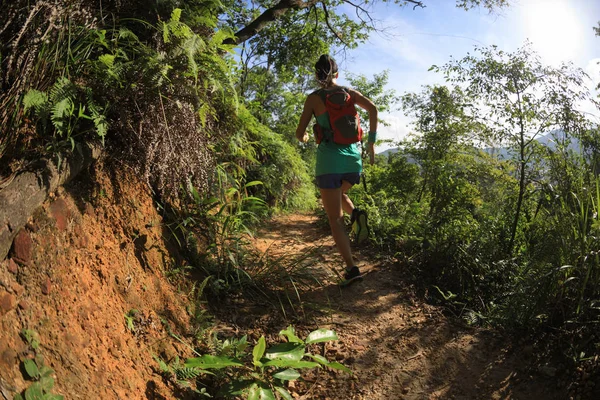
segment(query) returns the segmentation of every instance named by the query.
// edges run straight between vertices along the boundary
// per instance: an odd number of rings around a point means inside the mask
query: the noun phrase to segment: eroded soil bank
[[[18,234],[8,258],[2,261],[0,266],[0,398],[12,399],[12,395],[30,386],[22,367],[22,360],[42,357],[45,364],[55,370],[56,384],[51,393],[64,394],[66,399],[120,399],[173,397],[157,373],[152,354],[162,354],[168,357],[186,354],[186,348],[168,339],[167,328],[185,334],[190,318],[186,311],[187,299],[168,282],[164,272],[177,262],[163,239],[163,224],[152,199],[143,185],[130,179],[124,174],[111,176],[98,172],[92,181],[89,177],[79,178],[51,197],[30,219],[26,227]],[[30,332],[40,344],[35,346],[24,333]]]

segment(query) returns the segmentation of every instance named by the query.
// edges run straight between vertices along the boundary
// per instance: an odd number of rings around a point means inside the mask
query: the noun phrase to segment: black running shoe
[[[358,267],[354,266],[350,270],[346,270],[346,271],[344,275],[344,279],[340,284],[340,286],[344,287],[349,285],[355,282],[362,281],[363,277]]]

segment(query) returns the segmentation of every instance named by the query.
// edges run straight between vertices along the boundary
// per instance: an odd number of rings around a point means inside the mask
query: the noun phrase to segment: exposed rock
[[[0,315],[4,315],[15,308],[16,304],[16,300],[15,298],[12,294],[8,293],[4,292],[6,293],[0,294]]]
[[[0,357],[0,358],[6,366],[10,366],[11,367],[16,363],[18,362],[18,355],[17,353],[14,349],[8,348],[1,352],[2,353]]]
[[[31,261],[32,257],[32,253],[33,243],[30,236],[29,232],[24,229],[21,229],[14,239],[13,244],[13,259],[18,262],[22,264],[27,264]]]
[[[68,220],[70,216],[70,211],[67,204],[65,200],[61,198],[56,199],[50,206],[50,210],[56,222],[56,226],[57,226],[59,230],[66,230],[68,224]]]
[[[30,172],[24,172],[16,176],[12,182],[0,191],[0,259],[4,259],[11,248],[16,231],[24,227],[35,210],[42,205],[48,194],[68,182],[82,170],[86,168],[101,155],[102,148],[95,144],[86,143],[81,146],[79,151],[74,152],[69,158],[60,164],[60,169],[53,161],[43,160]]]

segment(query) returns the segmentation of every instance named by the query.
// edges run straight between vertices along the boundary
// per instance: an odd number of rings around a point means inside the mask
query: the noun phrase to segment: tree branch
[[[321,2],[324,11],[326,24],[331,32],[345,45],[348,46],[348,45],[342,38],[337,31],[335,31],[333,27],[330,24],[328,11],[324,1]]]
[[[269,23],[278,19],[283,15],[290,10],[308,8],[314,5],[319,1],[316,0],[282,0],[272,7],[267,9],[258,17],[249,24],[235,33],[235,39],[229,39],[223,42],[226,44],[239,44],[244,42],[258,33],[268,25]]]
[[[364,8],[363,7],[348,0],[341,0],[344,2],[354,7],[355,7],[357,16],[362,22],[366,23],[359,14],[359,11],[362,11],[368,17],[371,22],[372,23],[373,23],[373,19],[370,14],[369,11]]]
[[[409,3],[414,4],[413,9],[413,10],[417,8],[417,7],[424,8],[426,7],[423,3],[422,1],[410,0],[405,0],[406,3]]]

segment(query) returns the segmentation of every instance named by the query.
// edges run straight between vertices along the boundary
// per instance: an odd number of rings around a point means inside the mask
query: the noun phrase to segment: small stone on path
[[[8,260],[8,271],[14,274],[17,274],[18,272],[18,265],[12,258]]]
[[[49,278],[46,278],[45,282],[42,285],[42,293],[45,295],[49,295],[51,291],[52,287],[52,286],[51,282]]]

